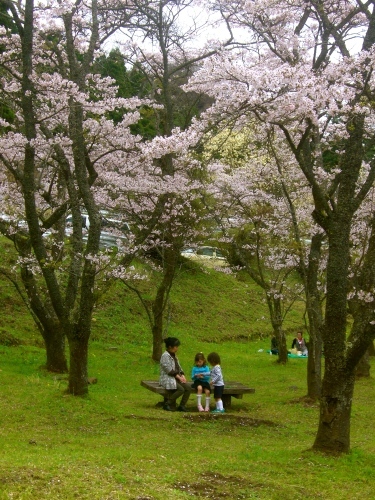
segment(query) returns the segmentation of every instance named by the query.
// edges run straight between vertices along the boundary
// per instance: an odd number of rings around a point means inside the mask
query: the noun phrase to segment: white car
[[[125,222],[120,220],[109,218],[102,215],[101,224],[102,228],[100,238],[100,247],[103,248],[118,247],[118,241],[125,241],[129,239],[130,229],[129,225]],[[82,227],[84,231],[83,240],[87,242],[87,231],[90,226],[90,222],[88,214],[82,212],[81,216],[82,222]],[[70,214],[66,219],[66,234],[69,235],[72,233],[72,217]]]
[[[208,260],[225,260],[225,258],[221,251],[218,248],[209,246],[203,246],[196,249],[192,248],[187,248],[181,251],[181,255],[188,258]]]

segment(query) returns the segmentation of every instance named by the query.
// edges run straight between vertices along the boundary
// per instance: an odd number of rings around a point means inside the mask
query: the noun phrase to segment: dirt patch
[[[305,407],[312,408],[318,408],[319,406],[319,401],[312,399],[307,396],[304,396],[302,397],[290,400],[289,403],[290,404],[301,404]]]
[[[124,415],[123,417],[124,419],[133,420],[153,421],[158,421],[159,423],[162,419],[164,421],[168,419],[162,418],[151,417],[147,417],[136,415]]]
[[[50,478],[49,474],[41,470],[30,468],[25,468],[21,467],[16,470],[8,469],[2,470],[0,477],[0,484],[4,485],[9,484],[9,485],[23,483],[33,486],[42,483],[46,483]]]
[[[17,346],[21,345],[21,341],[15,337],[15,336],[3,329],[1,329],[0,332],[0,345],[9,346]]]
[[[258,427],[264,425],[270,427],[281,427],[281,425],[277,423],[267,420],[262,419],[258,419],[230,414],[220,414],[202,413],[197,414],[184,414],[183,418],[188,420],[194,423],[203,423],[209,421],[223,422],[231,424],[237,427]]]
[[[233,476],[225,476],[217,473],[208,472],[201,474],[199,482],[178,482],[174,485],[175,489],[183,491],[189,495],[202,498],[209,498],[215,500],[219,500],[224,498],[228,498],[237,500],[249,498],[250,491],[264,488],[265,485],[258,483],[253,483],[246,479]]]

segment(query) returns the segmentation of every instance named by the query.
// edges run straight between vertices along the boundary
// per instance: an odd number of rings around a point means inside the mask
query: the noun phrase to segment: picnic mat
[[[308,356],[299,355],[291,353],[288,353],[288,357],[291,358],[298,358],[307,359]],[[265,351],[269,354],[271,354],[271,351],[269,350]]]

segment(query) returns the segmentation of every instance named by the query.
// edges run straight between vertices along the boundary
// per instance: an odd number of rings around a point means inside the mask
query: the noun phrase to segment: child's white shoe
[[[198,405],[198,408],[199,412],[203,412],[204,410],[205,409],[201,406],[203,405]]]

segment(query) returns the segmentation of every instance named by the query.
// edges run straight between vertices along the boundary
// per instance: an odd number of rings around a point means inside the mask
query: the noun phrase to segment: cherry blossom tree
[[[204,106],[201,93],[194,92],[187,96],[180,88],[201,61],[215,53],[219,47],[231,43],[230,31],[225,42],[197,42],[201,31],[207,27],[202,14],[204,10],[198,6],[201,17],[193,13],[194,1],[184,0],[179,2],[155,0],[151,1],[135,0],[131,6],[132,15],[123,24],[126,41],[119,42],[119,47],[130,62],[142,70],[149,83],[152,98],[161,106],[156,112],[154,120],[157,136],[146,147],[148,156],[154,158],[149,171],[155,170],[153,182],[164,185],[165,189],[153,192],[158,194],[156,198],[147,193],[134,197],[124,196],[122,206],[137,222],[140,238],[153,242],[153,253],[157,252],[162,275],[153,299],[151,308],[153,339],[152,359],[159,361],[162,351],[162,342],[164,333],[163,320],[182,248],[196,238],[200,222],[199,210],[200,166],[192,154],[194,146],[198,142],[203,129],[196,124],[187,130],[193,118]],[[187,17],[196,16],[188,22]]]
[[[190,244],[197,239],[202,217],[200,206],[202,182],[195,178],[195,171],[200,169],[200,163],[192,158],[191,150],[199,138],[199,134],[193,134],[175,130],[172,135],[165,137],[158,136],[146,143],[139,144],[137,159],[140,169],[130,169],[126,174],[122,171],[116,173],[103,170],[103,197],[107,207],[120,209],[126,220],[130,221],[133,234],[133,245],[146,264],[156,286],[152,301],[148,292],[147,310],[152,332],[153,349],[152,357],[156,362],[160,359],[164,329],[164,320],[170,292],[181,258],[180,253],[183,247]],[[166,175],[158,160],[170,152],[173,156],[172,161],[173,175]],[[142,293],[135,285],[122,280],[141,297]],[[146,301],[142,299],[142,303],[146,306]],[[142,182],[138,179],[141,174]],[[126,184],[122,181],[126,178]]]
[[[210,193],[216,202],[216,214],[222,225],[225,245],[229,247],[228,260],[234,267],[239,266],[264,290],[271,324],[279,347],[279,362],[286,363],[288,359],[285,333],[283,329],[284,320],[295,301],[302,299],[306,288],[304,273],[306,267],[307,255],[306,243],[311,236],[312,226],[308,210],[311,206],[311,199],[303,176],[297,177],[293,158],[289,158],[287,165],[283,165],[276,151],[276,141],[249,127],[247,133],[239,132],[240,142],[235,129],[225,130],[207,143],[205,156],[221,157],[221,165],[217,162],[211,165],[213,182]],[[300,196],[304,190],[306,196]]]
[[[100,253],[101,220],[99,196],[102,168],[108,176],[108,164],[115,173],[125,165],[134,170],[141,155],[136,154],[141,137],[131,134],[129,127],[140,118],[137,109],[142,103],[140,99],[117,99],[113,80],[90,73],[99,48],[109,35],[107,25],[102,31],[96,0],[87,6],[82,3],[57,2],[36,8],[31,0],[23,4],[6,3],[17,27],[17,35],[2,29],[2,45],[4,49],[1,55],[3,93],[14,109],[15,118],[12,124],[2,119],[1,152],[0,156],[2,189],[1,200],[3,216],[1,226],[3,233],[13,240],[19,252],[19,263],[23,282],[29,297],[30,305],[42,328],[47,349],[47,357],[57,351],[63,360],[63,336],[67,338],[70,352],[68,392],[78,395],[87,393],[87,357],[92,312],[98,295],[97,282],[111,257]],[[106,113],[117,108],[128,110],[122,121],[116,124],[106,117]],[[82,224],[82,211],[86,212],[90,223],[85,243]],[[67,212],[73,218],[70,239],[65,238]]]
[[[275,171],[279,178],[282,193],[287,205],[290,217],[291,231],[294,243],[294,249],[298,262],[296,269],[302,281],[306,305],[306,312],[308,320],[307,326],[309,334],[309,352],[307,366],[307,399],[316,400],[321,396],[321,371],[322,337],[321,332],[323,321],[323,313],[322,306],[325,296],[324,287],[325,283],[326,259],[323,251],[324,233],[311,219],[310,214],[312,210],[312,198],[304,177],[301,172],[295,169],[295,162],[291,154],[288,160],[285,154],[285,147],[283,146],[282,135],[277,129],[267,130],[267,136],[263,141],[271,158],[275,161]]]
[[[227,259],[234,265],[245,262],[245,267],[256,282],[265,290],[270,312],[271,324],[275,325],[274,332],[280,346],[278,360],[284,363],[287,359],[285,335],[281,327],[285,315],[294,300],[305,298],[308,321],[306,326],[309,333],[309,356],[307,364],[307,399],[314,400],[320,397],[321,383],[321,354],[322,350],[321,329],[323,314],[325,260],[322,256],[323,233],[311,220],[312,198],[305,178],[296,167],[293,155],[286,156],[282,137],[274,127],[266,130],[249,121],[245,127],[224,127],[228,120],[222,119],[224,129],[220,131],[220,124],[206,135],[203,156],[204,162],[208,164],[220,160],[223,177],[218,169],[214,169],[212,197],[215,203],[218,224],[222,226],[224,245],[234,248],[238,255],[233,258],[231,250]],[[272,280],[280,285],[277,295],[277,302],[274,306],[268,292],[272,288],[269,279],[273,274],[281,276],[282,271],[287,276],[292,273],[294,281],[299,278],[301,289],[290,294],[283,278]],[[263,236],[249,242],[254,247],[260,250],[252,253],[245,247],[244,236],[255,230],[253,223],[254,209]],[[291,259],[282,260],[282,255],[277,249],[279,239],[281,248],[294,258],[294,267],[289,267]],[[262,254],[271,253],[268,245],[274,246],[275,263],[261,259]],[[279,229],[280,224],[274,221],[283,221],[285,228]],[[288,265],[283,268],[283,261]],[[281,208],[278,214],[278,204]]]
[[[216,100],[206,119],[212,121],[225,116],[241,127],[249,118],[258,120],[259,127],[276,127],[284,136],[285,150],[292,153],[299,168],[307,180],[314,203],[313,218],[325,233],[328,247],[325,317],[322,329],[325,357],[325,370],[323,379],[319,426],[313,448],[327,453],[347,452],[350,448],[350,418],[356,366],[375,336],[373,298],[374,281],[373,236],[374,219],[369,220],[369,240],[357,277],[355,290],[351,290],[350,269],[351,232],[356,214],[368,196],[375,177],[375,164],[373,156],[374,128],[373,91],[374,3],[360,1],[262,1],[249,2],[214,2],[213,6],[223,11],[234,30],[241,29],[242,48],[235,54],[224,51],[206,62],[204,69],[194,76],[188,90],[205,91]],[[356,306],[349,338],[347,334],[348,300],[355,297]]]
[[[127,269],[134,255],[144,256],[156,251],[160,256],[161,278],[152,307],[153,357],[158,360],[161,352],[164,313],[182,246],[197,236],[201,182],[197,174],[201,164],[190,155],[201,134],[199,126],[188,132],[173,127],[174,117],[170,105],[172,92],[168,86],[172,71],[163,79],[163,102],[120,97],[112,79],[94,73],[102,45],[118,28],[132,29],[131,16],[144,16],[140,7],[94,1],[87,5],[82,2],[53,2],[35,7],[31,0],[24,5],[6,2],[18,30],[16,35],[4,29],[1,33],[4,50],[0,56],[3,92],[15,113],[16,119],[12,123],[2,120],[1,151],[1,201],[3,217],[0,226],[1,232],[14,241],[19,254],[19,267],[30,305],[45,340],[48,355],[58,365],[58,355],[64,360],[64,337],[69,343],[69,392],[77,395],[87,393],[87,358],[92,312],[102,288],[113,278],[135,279]],[[132,233],[125,237],[118,228],[112,231],[118,243],[115,251],[102,251],[100,240],[103,216],[101,209],[110,210],[132,226]],[[163,123],[159,136],[150,141],[130,131],[141,117],[139,108],[143,106],[158,109]],[[180,50],[174,62],[181,59],[181,70],[204,56],[195,54],[188,63],[184,56],[182,36]],[[172,47],[167,46],[165,54],[172,58]],[[82,227],[82,217],[89,221],[89,227]],[[172,32],[166,28],[161,40]],[[174,14],[169,11],[171,17],[169,27],[173,24]],[[162,16],[157,27],[164,26]],[[67,214],[72,226],[67,228]]]

